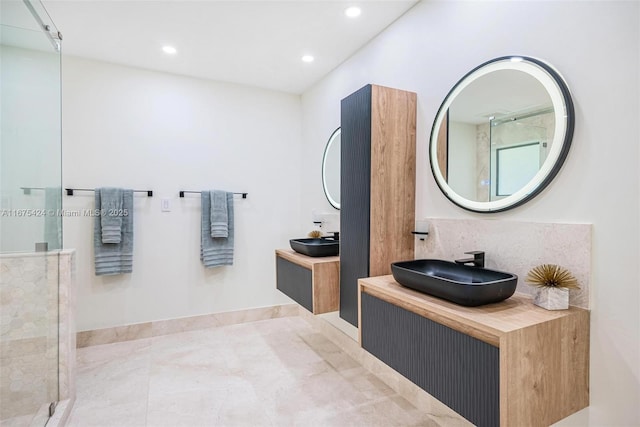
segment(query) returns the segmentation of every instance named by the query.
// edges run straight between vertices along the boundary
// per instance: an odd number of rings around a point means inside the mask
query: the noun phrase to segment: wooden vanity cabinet
[[[414,239],[411,233],[415,223],[416,119],[416,93],[374,85],[367,85],[341,101],[341,202],[340,219],[341,223],[340,262],[340,316],[354,326],[358,326],[358,288],[357,282],[359,278],[389,274],[391,262],[414,259]]]
[[[338,310],[339,288],[339,257],[335,256],[327,257],[311,257],[297,253],[291,250],[280,249],[276,251],[276,288],[314,314],[319,314]]]
[[[478,427],[507,426],[548,426],[589,405],[589,311],[574,307],[567,310],[548,311],[534,305],[528,296],[516,295],[502,302],[479,307],[464,307],[400,286],[391,275],[359,280],[360,342],[362,347]]]

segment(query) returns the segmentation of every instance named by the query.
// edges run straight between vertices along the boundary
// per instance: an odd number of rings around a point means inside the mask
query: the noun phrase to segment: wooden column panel
[[[409,92],[378,86],[372,86],[371,155],[370,233],[370,259],[369,277],[391,274],[390,264],[397,261],[414,259],[414,239],[411,233],[415,225],[416,125],[416,94]]]
[[[444,179],[448,182],[448,122],[449,116],[448,111],[444,118],[440,127],[439,132],[437,138],[437,159],[440,171]]]

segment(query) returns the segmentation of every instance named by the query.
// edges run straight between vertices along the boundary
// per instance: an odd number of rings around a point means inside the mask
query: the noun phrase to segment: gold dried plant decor
[[[577,279],[566,269],[560,266],[552,264],[543,264],[533,268],[529,271],[525,280],[532,285],[541,288],[556,288],[579,289]]]
[[[312,231],[308,233],[308,237],[313,238],[319,238],[322,236],[322,232],[318,230],[312,230]]]

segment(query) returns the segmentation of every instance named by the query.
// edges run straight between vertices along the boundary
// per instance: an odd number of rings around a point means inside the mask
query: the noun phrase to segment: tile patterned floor
[[[67,426],[75,427],[110,426],[114,427],[215,426],[439,426],[435,420],[409,403],[298,316],[281,318],[78,349],[77,399]]]

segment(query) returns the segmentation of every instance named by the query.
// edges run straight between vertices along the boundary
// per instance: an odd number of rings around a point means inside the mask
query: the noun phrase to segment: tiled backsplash
[[[570,305],[588,309],[590,305],[589,292],[591,276],[591,224],[569,224],[524,222],[470,219],[455,219],[423,218],[430,223],[429,234],[424,241],[416,239],[415,252],[416,259],[432,258],[450,260],[470,257],[464,252],[478,250],[485,252],[485,267],[508,272],[518,275],[518,283],[516,292],[532,294],[535,289],[525,283],[525,278],[530,269],[543,263],[559,265],[567,269],[578,279],[580,290],[570,290]]]

